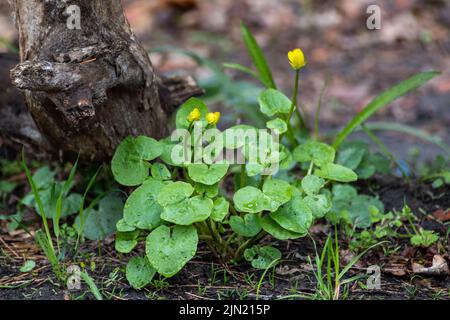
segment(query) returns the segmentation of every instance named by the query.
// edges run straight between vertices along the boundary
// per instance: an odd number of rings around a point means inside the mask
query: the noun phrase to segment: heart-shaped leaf
[[[180,181],[170,183],[163,187],[159,193],[157,197],[157,202],[163,207],[173,204],[178,203],[190,197],[194,191],[194,188],[190,184]]]
[[[324,143],[313,140],[311,140],[295,148],[293,152],[293,156],[296,161],[300,163],[313,161],[314,164],[320,167],[333,162],[335,158],[335,149],[331,146]]]
[[[258,100],[262,114],[263,113],[270,117],[278,113],[282,113],[286,114],[290,112],[292,101],[281,92],[275,89],[267,89],[261,93]]]
[[[220,197],[214,200],[214,205],[213,210],[211,214],[211,219],[216,222],[222,222],[224,218],[225,218],[229,211],[229,203],[224,197]]]
[[[254,213],[258,213],[264,210],[269,210],[273,207],[271,199],[265,195],[262,191],[257,188],[250,186],[248,186],[238,190],[234,195],[233,199],[236,209],[240,212]]]
[[[354,171],[350,169],[337,164],[329,163],[324,165],[319,169],[315,170],[315,175],[327,179],[335,181],[344,182],[351,182],[355,181],[359,178]]]
[[[124,218],[123,218],[117,222],[116,225],[116,230],[119,232],[128,232],[135,231],[136,229],[136,227],[130,225],[126,222]]]
[[[128,281],[132,287],[139,290],[149,284],[153,278],[156,273],[156,271],[151,265],[147,258],[148,257],[137,257],[137,256],[130,259],[127,265],[126,270],[126,277]]]
[[[146,162],[152,160],[158,157],[162,154],[163,148],[162,144],[152,138],[143,136],[136,137],[138,138],[128,137],[123,140],[117,148],[112,161],[111,168],[116,181],[125,186],[136,186],[147,180],[149,173],[149,164]]]
[[[304,234],[300,233],[293,232],[283,228],[269,216],[268,215],[258,220],[263,230],[265,231],[275,238],[281,240],[297,239],[298,238],[304,236]]]
[[[272,200],[276,204],[271,209],[272,212],[278,209],[278,207],[289,201],[292,197],[293,191],[293,187],[287,182],[283,180],[275,179],[269,179],[264,183],[263,188],[263,193]]]
[[[128,232],[118,232],[116,235],[115,244],[115,250],[121,253],[130,253],[136,246],[138,242],[137,239],[140,233],[137,229],[136,231]]]
[[[120,197],[116,194],[110,194],[102,199],[99,203],[97,211],[93,209],[84,213],[87,217],[84,226],[83,233],[86,238],[90,240],[102,240],[115,232],[117,222],[123,217],[123,203]],[[80,216],[78,216],[75,221],[75,226],[78,230],[81,226]]]
[[[302,187],[304,191],[307,195],[314,195],[318,193],[323,187],[325,183],[325,181],[321,178],[317,176],[313,175],[308,175],[302,179],[301,184]]]
[[[276,119],[268,121],[266,125],[268,129],[272,129],[275,134],[280,135],[288,131],[287,125],[285,121],[279,118],[276,118]]]
[[[162,225],[150,233],[146,240],[146,254],[152,266],[161,274],[166,277],[171,277],[181,270],[187,262],[193,258],[197,250],[198,238],[197,229],[193,226],[176,226],[172,229],[164,225]]]
[[[227,173],[229,166],[228,164],[214,164],[209,166],[205,164],[188,164],[188,173],[191,179],[196,182],[211,186],[219,182]]]
[[[217,183],[213,185],[209,186],[204,184],[199,183],[195,183],[194,187],[196,192],[201,195],[205,194],[208,197],[213,198],[217,196],[219,192],[219,184]]]
[[[177,129],[188,129],[191,124],[188,119],[188,115],[196,108],[200,109],[199,110],[201,115],[200,119],[204,121],[208,112],[207,106],[202,100],[195,98],[191,98],[184,103],[182,105],[179,109],[176,116],[176,125]]]
[[[152,177],[158,180],[170,180],[171,178],[171,174],[167,167],[164,164],[160,163],[154,163],[151,168],[151,173]]]
[[[257,246],[253,246],[253,247],[245,250],[244,257],[249,263],[250,261],[253,268],[258,269],[264,270],[270,267],[273,267],[277,264],[274,262],[280,260],[282,256],[281,252],[276,248],[269,246],[265,246],[261,247]]]
[[[307,196],[303,199],[304,203],[309,207],[312,213],[314,218],[321,218],[323,217],[331,210],[332,204],[328,197],[326,195],[320,194],[319,195],[315,195]]]
[[[158,195],[165,185],[163,182],[151,178],[146,181],[130,195],[126,202],[124,209],[124,219],[127,224],[142,229],[152,230],[161,224],[160,215],[162,211],[162,207],[158,203],[156,199]]]
[[[308,231],[311,225],[313,220],[313,216],[310,208],[303,202],[301,198],[297,197],[287,203],[282,207],[275,212],[271,213],[270,217],[283,228],[296,233],[305,235]]]
[[[230,149],[237,149],[242,147],[248,143],[248,141],[256,141],[258,136],[258,130],[254,127],[247,125],[236,125],[222,132],[222,139],[224,143],[225,148]]]
[[[208,198],[200,196],[197,196],[184,200],[178,203],[167,205],[164,209],[161,215],[161,219],[170,222],[174,223],[178,225],[190,225],[196,222],[204,221],[211,215],[213,208],[213,201]]]
[[[261,227],[259,224],[257,215],[254,213],[249,213],[242,218],[238,216],[231,216],[229,222],[230,226],[234,232],[241,236],[248,237],[252,237],[256,235],[261,231]]]

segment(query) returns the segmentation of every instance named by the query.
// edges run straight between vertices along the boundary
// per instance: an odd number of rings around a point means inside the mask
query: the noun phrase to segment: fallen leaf
[[[445,212],[442,208],[433,212],[433,217],[443,222],[450,221],[450,209],[447,209]]]
[[[447,263],[443,257],[439,255],[434,255],[431,267],[425,267],[422,265],[417,263],[413,263],[412,266],[412,270],[414,274],[431,275],[448,275],[449,273],[449,268]]]

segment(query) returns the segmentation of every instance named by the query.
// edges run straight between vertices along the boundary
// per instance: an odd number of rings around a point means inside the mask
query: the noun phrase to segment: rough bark
[[[19,32],[20,40],[20,57],[21,63],[11,70],[11,78],[14,85],[24,91],[28,108],[39,130],[51,149],[60,153],[77,154],[89,159],[102,160],[110,158],[115,148],[125,136],[142,134],[160,138],[166,134],[167,117],[177,105],[191,96],[202,93],[192,81],[184,79],[161,79],[155,74],[147,53],[137,42],[126,18],[119,0],[10,0]],[[81,29],[68,29],[66,9],[71,5],[76,5],[80,8],[81,18]]]

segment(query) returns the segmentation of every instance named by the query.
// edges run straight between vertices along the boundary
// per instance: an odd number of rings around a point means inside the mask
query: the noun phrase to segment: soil
[[[195,258],[177,275],[168,279],[156,278],[153,284],[142,290],[137,291],[130,287],[125,278],[125,267],[129,257],[116,254],[111,240],[102,243],[86,242],[82,248],[82,253],[77,263],[85,263],[87,269],[104,296],[109,299],[180,299],[184,300],[199,299],[256,299],[258,283],[262,275],[261,271],[253,269],[246,263],[235,265],[223,265],[216,262],[205,246],[201,245]],[[438,252],[448,260],[449,244],[448,239],[439,248],[435,246],[427,249],[414,249],[409,246],[407,241],[398,241],[392,247],[398,246],[399,250],[386,256],[381,249],[374,249],[352,268],[348,276],[366,274],[366,268],[370,265],[378,265],[382,269],[380,289],[367,290],[364,286],[366,280],[362,280],[349,288],[348,299],[449,299],[450,281],[449,276],[439,277],[418,276],[411,273],[411,262],[430,262],[433,255]],[[36,247],[30,236],[27,240],[4,236],[1,246],[4,255],[0,256],[0,299],[94,299],[87,287],[83,284],[81,290],[69,291],[58,284],[48,263]],[[283,298],[302,299],[314,293],[316,282],[307,258],[314,256],[314,247],[310,238],[306,237],[294,241],[274,242],[283,253],[283,260],[276,268],[265,275],[259,294],[259,299],[278,299]],[[445,238],[446,227],[431,217],[431,213],[437,209],[450,207],[450,199],[447,195],[450,191],[448,187],[436,190],[425,184],[415,183],[405,183],[400,179],[389,177],[377,177],[359,185],[360,191],[366,190],[368,194],[378,195],[386,206],[386,210],[401,209],[405,200],[420,217],[422,226],[437,231]],[[320,249],[329,230],[320,222],[312,228],[313,237]],[[37,263],[35,271],[22,274],[19,270],[24,261],[22,257],[32,257]],[[345,242],[341,241],[341,258],[344,262],[353,256],[345,248]],[[392,265],[396,265],[397,271],[392,271]],[[404,275],[394,275],[403,270]]]

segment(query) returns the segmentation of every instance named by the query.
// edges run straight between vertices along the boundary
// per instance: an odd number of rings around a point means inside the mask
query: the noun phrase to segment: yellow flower
[[[215,125],[219,122],[221,114],[219,113],[221,112],[216,112],[214,113],[208,113],[206,117],[208,124]]]
[[[191,112],[187,117],[187,120],[192,123],[192,122],[200,120],[201,114],[199,109],[198,108],[194,108]]]
[[[295,70],[298,70],[305,66],[306,64],[307,63],[302,50],[298,48],[288,52],[288,58],[292,68]]]

